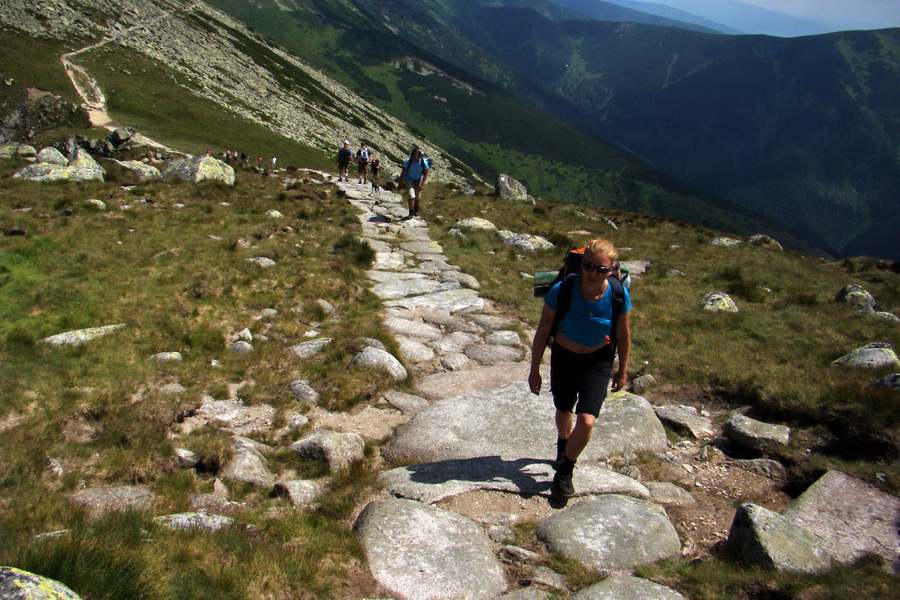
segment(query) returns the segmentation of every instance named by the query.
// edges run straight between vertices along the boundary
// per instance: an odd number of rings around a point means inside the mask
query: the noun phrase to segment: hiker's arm
[[[423,169],[422,176],[418,187],[421,189],[424,187],[429,171],[428,169]]]
[[[556,312],[551,308],[545,304],[542,310],[538,327],[535,333],[532,345],[532,356],[531,367],[528,379],[529,387],[532,393],[539,394],[542,383],[542,378],[540,372],[540,366],[546,347],[551,328]]]
[[[616,342],[619,360],[619,367],[613,379],[612,391],[616,392],[624,389],[627,383],[627,370],[630,353],[630,312],[618,315],[618,322],[616,328]]]

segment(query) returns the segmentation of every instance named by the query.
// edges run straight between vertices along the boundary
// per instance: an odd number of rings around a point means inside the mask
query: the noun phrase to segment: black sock
[[[558,472],[563,473],[570,473],[573,471],[577,461],[569,459],[568,456],[564,456],[562,461]]]

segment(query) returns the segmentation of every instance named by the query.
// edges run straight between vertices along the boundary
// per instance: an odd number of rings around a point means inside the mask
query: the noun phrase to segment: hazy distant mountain
[[[727,26],[686,11],[681,10],[665,4],[653,2],[644,2],[637,0],[607,0],[611,3],[640,12],[661,16],[678,22],[696,25],[710,30],[728,34],[740,34],[745,32]],[[590,0],[554,0],[564,6],[574,2],[593,4]]]
[[[753,5],[733,0],[658,0],[659,3],[693,14],[748,34],[763,34],[784,37],[792,37],[822,34],[834,30],[822,24],[781,13],[775,12]],[[618,4],[618,0],[608,0]]]
[[[669,15],[662,12],[653,12],[630,6],[627,2],[594,0],[548,0],[552,5],[561,7],[566,10],[566,14],[576,14],[580,18],[587,17],[593,20],[616,22],[629,22],[681,28],[709,33],[716,32],[721,32],[721,26],[687,14],[668,8]],[[486,6],[500,6],[533,8],[547,16],[547,12],[540,7],[543,3],[538,0],[490,0],[480,2]],[[685,15],[688,19],[679,19],[679,15]]]

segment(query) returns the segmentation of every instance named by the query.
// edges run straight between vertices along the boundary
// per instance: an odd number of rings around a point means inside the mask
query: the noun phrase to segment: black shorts
[[[613,346],[609,344],[594,352],[587,354],[577,354],[554,343],[551,352],[551,389],[556,409],[563,412],[587,413],[597,417],[607,394],[614,359]]]

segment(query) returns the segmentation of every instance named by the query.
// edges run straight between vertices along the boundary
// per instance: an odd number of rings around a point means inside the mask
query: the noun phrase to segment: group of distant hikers
[[[222,158],[227,164],[236,163],[248,167],[250,163],[251,156],[245,152],[238,153],[237,151],[226,150],[220,154]],[[271,168],[275,169],[279,160],[273,155],[268,162]],[[265,165],[262,154],[256,160],[256,167],[262,169]],[[212,156],[211,149],[206,149],[206,156]]]
[[[381,189],[379,176],[381,165],[379,160],[363,141],[355,154],[351,148],[349,140],[345,140],[337,153],[338,181],[348,182],[350,178],[349,172],[351,164],[355,158],[357,166],[357,185],[371,183],[371,192],[374,196],[379,194]],[[414,147],[403,164],[399,179],[401,190],[407,197],[409,212],[405,219],[409,219],[419,216],[421,198],[431,167],[430,161],[418,147]]]

